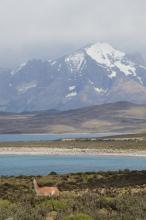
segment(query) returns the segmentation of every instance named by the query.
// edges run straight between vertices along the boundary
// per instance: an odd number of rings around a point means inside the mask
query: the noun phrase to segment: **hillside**
[[[146,105],[139,105],[126,102],[118,102],[116,103],[111,103],[82,108],[74,110],[64,111],[57,111],[53,110],[49,111],[31,112],[18,114],[19,113],[6,113],[0,112],[0,133],[47,133],[80,132],[127,132],[132,133],[139,132],[144,132],[146,128]]]

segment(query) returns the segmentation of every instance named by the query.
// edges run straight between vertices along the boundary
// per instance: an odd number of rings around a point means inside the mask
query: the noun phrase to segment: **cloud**
[[[0,0],[0,65],[5,64],[13,65],[24,60],[36,57],[44,58],[49,57],[56,57],[89,43],[99,41],[106,41],[111,43],[115,46],[129,52],[137,51],[142,54],[146,55],[145,47],[146,31],[146,0],[91,0],[26,0]]]

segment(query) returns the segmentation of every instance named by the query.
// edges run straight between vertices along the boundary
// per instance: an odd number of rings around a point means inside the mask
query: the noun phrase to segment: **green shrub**
[[[40,204],[37,206],[41,206],[43,208],[47,208],[47,207],[51,209],[51,210],[58,211],[56,210],[60,209],[58,210],[66,208],[67,205],[65,201],[55,200],[56,199],[52,199],[50,200],[46,200],[44,201]]]
[[[82,213],[77,213],[79,214],[70,215],[66,217],[63,218],[63,220],[93,220],[89,215]]]
[[[0,208],[6,208],[10,206],[11,204],[12,203],[8,200],[0,199]]]
[[[52,171],[47,175],[58,175],[57,172],[53,171]]]

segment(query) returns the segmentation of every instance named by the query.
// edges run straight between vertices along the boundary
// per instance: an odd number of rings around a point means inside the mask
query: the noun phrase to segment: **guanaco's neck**
[[[35,190],[38,191],[39,189],[39,187],[36,180],[34,179],[33,181]]]

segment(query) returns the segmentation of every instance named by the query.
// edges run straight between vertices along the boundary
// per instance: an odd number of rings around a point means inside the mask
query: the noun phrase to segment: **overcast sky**
[[[114,46],[130,53],[133,52],[137,52],[142,53],[146,58],[146,0],[0,0],[0,66],[13,66],[32,58],[41,58],[45,59],[50,58],[55,58],[79,48],[89,43],[100,41],[105,41],[110,43]]]

